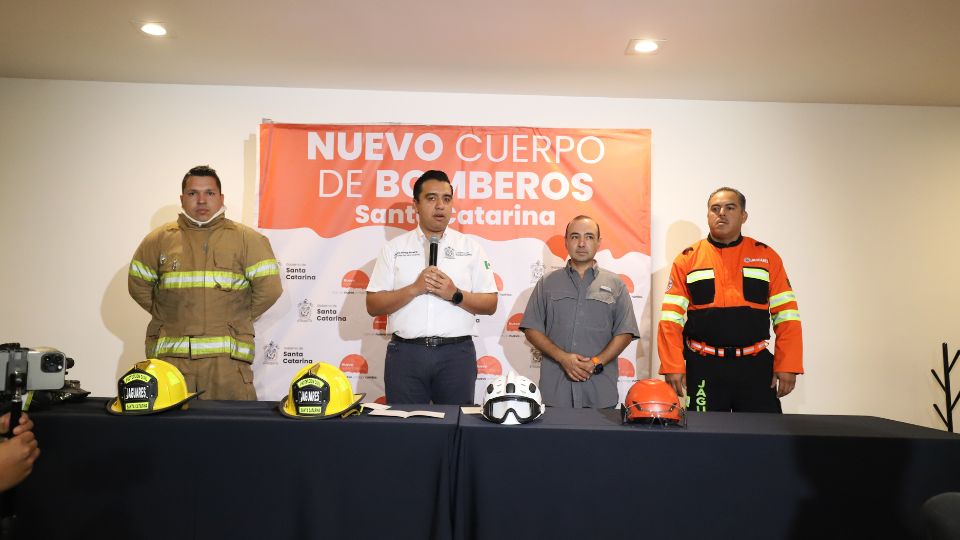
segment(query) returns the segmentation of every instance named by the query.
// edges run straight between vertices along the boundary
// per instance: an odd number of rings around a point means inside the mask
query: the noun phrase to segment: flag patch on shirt
[[[491,267],[490,263],[487,261],[483,261],[483,262],[485,269],[489,270]]]

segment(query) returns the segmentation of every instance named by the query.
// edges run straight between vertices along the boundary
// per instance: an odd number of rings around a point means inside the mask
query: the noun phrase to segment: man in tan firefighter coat
[[[129,294],[153,317],[146,331],[146,356],[171,362],[182,372],[191,392],[204,391],[200,398],[222,400],[256,400],[251,364],[254,358],[254,321],[277,301],[282,292],[278,265],[268,239],[256,231],[225,217],[220,179],[212,168],[198,165],[184,176],[180,198],[183,210],[177,221],[166,224],[148,234],[137,249],[130,266],[128,281]]]

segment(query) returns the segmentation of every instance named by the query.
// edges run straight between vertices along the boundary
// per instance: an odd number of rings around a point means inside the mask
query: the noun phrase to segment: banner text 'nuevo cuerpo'
[[[595,164],[603,159],[605,149],[603,141],[595,136],[574,137],[566,135],[551,136],[521,133],[479,136],[473,133],[464,133],[457,137],[453,149],[458,160],[469,163],[484,158],[494,163],[559,163],[565,159],[575,159],[582,164]],[[543,198],[557,201],[570,197],[582,203],[593,197],[592,178],[588,172],[573,173],[570,177],[559,171],[552,171],[542,177],[534,171],[458,171],[453,172],[451,180],[456,197],[474,201],[487,199],[510,200],[533,200]],[[367,162],[385,161],[402,162],[412,155],[422,162],[434,162],[445,154],[443,139],[435,133],[353,132],[308,132],[307,143],[307,159],[333,161],[362,159]],[[453,210],[453,221],[468,224],[495,225],[555,225],[555,212],[548,210],[526,210],[518,203],[511,208],[486,210],[481,206],[468,210]],[[320,169],[318,197],[363,198],[363,183],[372,180],[364,177],[364,169]],[[374,171],[375,197],[393,199],[402,192],[406,197],[413,198],[412,185],[424,171],[417,169],[401,171],[379,168]],[[356,207],[355,218],[358,224],[384,224],[417,223],[414,208],[372,208],[364,203]]]

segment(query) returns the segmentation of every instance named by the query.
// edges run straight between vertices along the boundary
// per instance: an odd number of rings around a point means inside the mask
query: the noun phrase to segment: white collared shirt
[[[408,339],[431,336],[452,337],[476,334],[476,320],[475,315],[437,296],[430,294],[421,294],[389,316],[387,331]],[[483,249],[479,243],[463,234],[448,227],[439,241],[437,266],[461,291],[479,293],[497,293],[493,271]],[[418,226],[413,230],[403,234],[387,243],[382,250],[376,262],[367,291],[374,292],[397,290],[414,282],[427,265],[428,239]]]

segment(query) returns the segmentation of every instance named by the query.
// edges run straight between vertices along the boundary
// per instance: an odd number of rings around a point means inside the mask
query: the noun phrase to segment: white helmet
[[[544,406],[539,388],[529,379],[512,371],[508,374],[499,377],[487,386],[483,402],[482,413],[484,418],[492,422],[511,425],[527,423],[539,418],[544,412]]]

